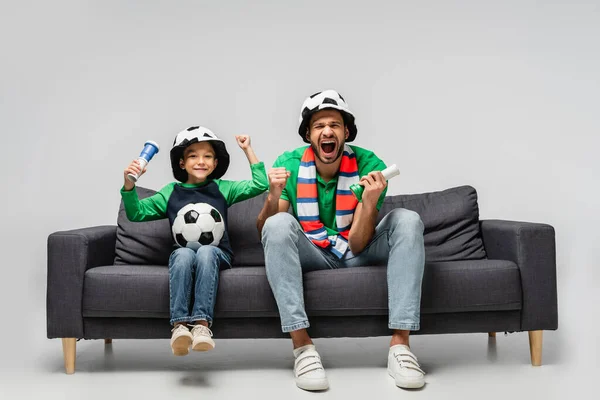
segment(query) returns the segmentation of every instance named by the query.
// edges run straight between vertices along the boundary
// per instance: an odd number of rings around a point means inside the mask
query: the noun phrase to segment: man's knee
[[[407,234],[423,234],[424,230],[424,225],[419,214],[413,211],[407,209],[399,208],[391,210],[388,216],[391,220],[392,225],[400,232]]]
[[[266,240],[275,241],[283,239],[293,233],[298,226],[298,223],[292,215],[286,212],[280,212],[266,219],[262,233],[263,244]]]

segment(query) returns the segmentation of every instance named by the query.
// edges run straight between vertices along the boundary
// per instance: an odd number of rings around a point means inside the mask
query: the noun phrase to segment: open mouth
[[[326,155],[330,155],[334,152],[336,147],[336,143],[333,141],[325,141],[321,142],[321,149],[325,156]]]

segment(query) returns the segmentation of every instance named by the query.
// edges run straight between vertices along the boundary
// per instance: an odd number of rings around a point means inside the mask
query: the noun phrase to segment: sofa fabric
[[[518,266],[512,262],[501,260],[461,261],[428,263],[425,269],[422,298],[422,313],[443,313],[500,310],[517,310],[521,308],[521,286]],[[99,267],[86,271],[84,283],[83,317],[106,317],[110,316],[156,318],[169,318],[169,304],[168,268],[163,266],[128,266]],[[314,271],[305,274],[304,287],[307,313],[311,316],[328,315],[333,316],[388,315],[386,267],[375,266],[343,269]],[[277,307],[269,286],[264,267],[229,268],[221,272],[214,318],[246,318],[277,317]]]
[[[394,208],[404,208],[414,211],[420,215],[424,225],[424,238],[427,262],[485,259],[486,255],[481,236],[479,221],[479,213],[476,190],[470,186],[461,186],[441,191],[420,194],[387,196],[379,213],[379,220]]]
[[[481,237],[477,199],[477,193],[472,186],[462,186],[437,192],[422,194],[387,196],[383,204],[379,216],[379,220],[394,208],[400,207],[409,209],[416,212],[420,215],[425,227],[424,235],[426,252],[426,260],[430,262],[484,259],[486,255]],[[115,264],[146,265],[167,265],[169,256],[173,248],[173,241],[167,219],[140,223],[128,220],[121,200],[117,223],[117,239]],[[233,205],[228,213],[228,230],[234,253],[233,266],[264,266],[264,256],[256,227],[256,218],[263,206],[266,194]],[[144,198],[154,194],[153,190],[137,186],[138,197]]]
[[[139,222],[132,222],[128,220],[122,199],[121,199],[117,220],[117,233],[114,263],[118,265],[129,264],[162,265],[168,265],[169,256],[173,249],[173,240],[169,223],[167,218],[155,221]],[[140,199],[153,195],[157,191],[137,186],[135,188]]]
[[[481,222],[483,238],[490,258],[508,260],[512,261],[519,266],[523,295],[522,330],[553,330],[558,328],[558,310],[555,231],[551,225],[527,222],[516,222],[497,220],[487,220]],[[542,314],[539,309],[546,309]]]
[[[558,326],[555,233],[550,225],[536,223],[494,220],[479,221],[476,190],[468,185],[437,192],[387,197],[379,214],[380,218],[397,206],[418,212],[425,225],[426,262],[423,279],[421,305],[421,329],[416,334],[511,331],[526,330],[554,330]],[[166,338],[170,336],[169,318],[168,258],[172,250],[172,239],[167,219],[142,223],[128,222],[121,203],[116,226],[98,226],[51,233],[48,238],[47,291],[47,338]],[[229,233],[234,253],[233,268],[221,271],[215,311],[214,334],[220,338],[251,338],[288,337],[281,332],[277,307],[266,277],[263,252],[256,228],[256,220],[266,194],[232,206],[229,210]],[[315,271],[304,274],[305,307],[310,318],[312,337],[359,337],[388,335],[386,266],[366,266],[355,268]],[[151,195],[155,191],[137,187],[140,199]]]

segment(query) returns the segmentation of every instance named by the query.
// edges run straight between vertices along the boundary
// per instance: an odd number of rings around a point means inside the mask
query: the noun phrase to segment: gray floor
[[[192,353],[184,358],[171,356],[168,340],[116,340],[106,347],[102,341],[79,341],[77,346],[76,374],[68,376],[64,373],[60,340],[43,340],[37,335],[33,346],[21,353],[15,346],[5,349],[0,394],[2,398],[27,397],[43,395],[43,399],[77,398],[84,395],[90,399],[123,398],[166,398],[173,395],[177,397],[189,395],[199,399],[217,395],[221,398],[242,398],[291,399],[315,396],[322,398],[423,398],[502,399],[532,396],[543,398],[561,398],[566,395],[580,394],[580,398],[592,398],[593,374],[590,368],[574,368],[575,363],[569,361],[570,354],[562,354],[558,332],[546,332],[544,339],[544,366],[532,367],[530,362],[527,333],[498,334],[496,339],[490,339],[484,334],[413,336],[411,345],[427,373],[425,389],[417,391],[406,391],[396,388],[386,372],[387,338],[340,339],[319,339],[315,341],[324,360],[331,386],[328,391],[316,394],[304,392],[294,386],[291,369],[292,362],[291,343],[286,340],[217,340],[216,350],[206,353]],[[598,362],[591,362],[594,369]],[[13,363],[5,362],[12,357]]]

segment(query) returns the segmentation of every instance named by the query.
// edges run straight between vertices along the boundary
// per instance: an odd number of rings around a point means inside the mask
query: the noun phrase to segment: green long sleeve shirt
[[[136,190],[127,191],[122,187],[120,192],[122,196],[127,217],[131,221],[138,222],[149,221],[166,218],[167,214],[167,205],[175,185],[191,188],[197,187],[205,185],[208,181],[198,184],[188,184],[177,182],[170,183],[153,195],[147,198],[139,200]],[[238,202],[252,198],[268,190],[268,181],[263,161],[258,163],[251,164],[252,180],[233,181],[220,179],[214,180],[227,203],[228,207]]]

